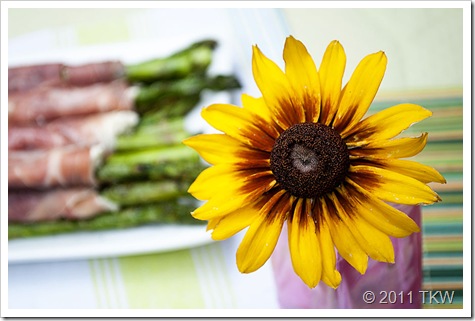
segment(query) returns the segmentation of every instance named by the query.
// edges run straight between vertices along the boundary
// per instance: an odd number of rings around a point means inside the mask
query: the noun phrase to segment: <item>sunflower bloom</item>
[[[433,168],[403,158],[414,156],[423,149],[427,141],[427,132],[418,137],[394,138],[412,124],[431,116],[431,112],[415,104],[399,104],[363,119],[377,92],[385,72],[387,59],[383,51],[368,55],[359,64],[347,84],[342,88],[342,79],[346,62],[345,52],[339,42],[333,40],[327,48],[318,71],[313,60],[301,42],[290,36],[286,40],[283,53],[285,72],[264,55],[257,46],[253,46],[252,67],[253,75],[262,97],[256,98],[243,94],[241,107],[225,104],[214,104],[202,110],[202,117],[222,134],[201,134],[188,139],[183,142],[193,148],[212,166],[204,170],[188,190],[196,199],[207,201],[192,213],[195,218],[206,221],[214,239],[222,240],[248,228],[236,254],[237,268],[245,274],[258,269],[268,260],[274,249],[284,224],[288,224],[288,242],[294,271],[310,287],[314,287],[321,281],[334,288],[340,284],[341,276],[336,267],[336,252],[361,274],[365,273],[369,257],[378,261],[394,263],[394,250],[389,236],[404,237],[420,230],[417,224],[405,214],[385,202],[390,202],[410,205],[429,204],[440,201],[439,196],[426,184],[430,182],[444,183],[445,179]]]

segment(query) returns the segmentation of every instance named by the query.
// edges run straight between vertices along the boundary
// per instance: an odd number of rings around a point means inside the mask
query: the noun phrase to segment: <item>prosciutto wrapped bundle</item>
[[[42,191],[32,190],[23,190],[9,191],[8,200],[8,218],[9,222],[19,222],[24,223],[28,222],[49,221],[55,220],[63,218],[77,220],[92,217],[100,213],[117,210],[119,206],[99,195],[94,189],[86,188],[69,188],[67,189],[54,189]]]
[[[103,62],[93,63],[74,66],[70,66],[58,63],[44,64],[16,67],[9,68],[8,87],[9,93],[24,92],[46,83],[53,85],[87,86],[95,83],[108,82],[124,77],[125,69],[124,65],[118,61],[105,61]]]
[[[61,83],[61,70],[63,65],[58,63],[52,64],[44,64],[16,67],[10,67],[8,70],[8,88],[9,94],[17,92],[24,92],[34,88],[41,84],[48,83],[57,85]]]
[[[85,147],[69,146],[45,150],[23,151],[10,151],[8,157],[8,184],[9,188],[21,188],[25,187],[40,188],[45,188],[57,186],[69,187],[74,186],[96,186],[96,181],[94,174],[95,170],[100,164],[103,158],[104,151],[99,145],[91,147]]]
[[[31,123],[41,124],[47,121],[61,117],[85,115],[116,110],[133,110],[134,106],[135,91],[135,87],[129,87],[125,81],[118,80],[108,83],[99,83],[85,87],[61,87],[41,86],[36,89],[23,93],[13,94],[9,95],[8,109],[9,123],[11,125],[26,124]]]
[[[117,136],[128,131],[138,123],[139,117],[134,111],[114,111],[112,112],[94,114],[83,117],[79,117],[59,118],[47,123],[43,126],[34,126],[30,125],[18,126],[11,126],[8,130],[8,146],[9,150],[49,149],[71,144],[85,147],[100,144],[107,150],[112,150],[115,145],[115,141]]]
[[[61,71],[61,77],[64,82],[72,86],[87,86],[95,83],[108,82],[121,78],[125,76],[125,66],[119,61],[107,61],[103,62],[93,63],[75,66],[68,66],[64,65]]]

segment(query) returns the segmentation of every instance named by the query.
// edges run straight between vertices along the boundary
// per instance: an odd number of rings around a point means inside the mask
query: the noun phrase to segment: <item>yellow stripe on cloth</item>
[[[182,250],[178,251],[158,254],[124,257],[119,259],[120,268],[128,302],[130,308],[146,309],[155,308],[166,308],[170,309],[191,308],[205,308],[202,296],[197,274],[190,250]]]

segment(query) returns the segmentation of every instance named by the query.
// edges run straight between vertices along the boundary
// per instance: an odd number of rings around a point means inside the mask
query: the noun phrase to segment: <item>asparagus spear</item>
[[[197,95],[177,97],[168,97],[165,99],[160,99],[153,103],[147,106],[145,106],[144,110],[140,115],[141,119],[140,124],[153,123],[161,119],[170,118],[183,117],[196,106],[197,106],[201,98],[201,93]]]
[[[100,194],[106,198],[121,206],[126,206],[146,204],[173,199],[187,194],[187,190],[190,184],[190,181],[183,181],[166,180],[162,181],[144,181],[119,184],[112,185],[103,189]]]
[[[200,161],[199,155],[192,150],[183,145],[149,149],[130,152],[118,153],[113,154],[107,158],[105,162],[96,172],[96,177],[102,184],[121,182],[135,180],[156,180],[172,178],[182,180],[193,180],[203,169],[203,165]]]
[[[150,83],[159,79],[172,79],[181,78],[193,73],[204,74],[211,62],[213,51],[217,45],[217,42],[213,40],[204,40],[193,44],[186,48],[167,57],[154,59],[133,65],[125,66],[125,73],[129,82],[146,82]]]
[[[199,224],[201,222],[193,218],[189,213],[197,207],[191,199],[184,199],[185,202],[181,199],[156,203],[144,206],[126,208],[116,212],[108,212],[87,220],[69,221],[65,220],[30,224],[9,224],[8,235],[9,239],[24,237],[38,236],[81,231],[90,231],[112,229],[118,229],[154,223],[167,224]]]
[[[235,89],[241,87],[239,82],[233,75],[222,75],[211,77],[199,76],[193,75],[185,78],[169,81],[161,81],[155,82],[147,86],[141,87],[135,99],[135,110],[141,114],[155,110],[160,110],[165,105],[171,105],[187,97],[191,102],[195,102],[190,109],[198,102],[200,93],[206,89],[217,91]],[[180,111],[180,115],[186,114],[189,110]]]
[[[153,114],[154,118],[158,118],[154,124],[152,121],[152,117],[149,117],[147,121],[139,124],[133,132],[121,135],[117,138],[115,146],[115,151],[118,152],[162,146],[177,145],[191,135],[184,129],[184,118],[180,117],[170,119],[156,117],[160,115]]]
[[[142,117],[138,125],[135,129],[134,133],[123,134],[121,137],[133,136],[135,134],[169,134],[178,131],[184,130],[184,125],[185,121],[183,116],[175,117],[164,118],[154,117],[155,114],[150,114],[150,115]]]

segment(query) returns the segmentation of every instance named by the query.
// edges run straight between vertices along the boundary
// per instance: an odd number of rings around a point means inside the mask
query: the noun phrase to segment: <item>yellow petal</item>
[[[293,90],[296,99],[292,99],[293,105],[297,113],[299,113],[300,122],[318,122],[320,111],[320,83],[319,78],[315,64],[304,45],[293,37],[289,36],[286,40],[284,49],[285,73]]]
[[[228,214],[231,212],[241,208],[250,203],[255,201],[274,187],[276,183],[273,176],[266,176],[264,175],[254,180],[252,177],[240,183],[240,186],[235,182],[227,186],[222,185],[222,183],[214,185],[213,188],[208,187],[209,191],[201,193],[209,193],[214,195],[209,196],[209,200],[203,205],[195,210],[192,214],[195,218],[202,220],[208,220]],[[195,192],[193,195],[199,199],[196,195],[201,196]],[[201,188],[206,189],[206,184]]]
[[[352,130],[348,132],[348,137],[346,141],[355,141],[384,140],[392,138],[396,136],[413,124],[418,122],[431,116],[432,112],[420,106],[412,104],[401,104],[386,109],[366,118],[356,125]]]
[[[268,260],[274,249],[291,205],[290,195],[284,190],[280,190],[267,199],[260,199],[261,206],[258,217],[256,218],[247,231],[236,253],[236,260],[239,271],[246,273],[253,272],[259,268]],[[262,200],[266,202],[261,203]]]
[[[226,104],[215,104],[203,109],[201,115],[210,125],[249,146],[270,152],[275,140],[265,132],[267,125],[263,119],[253,114],[242,108]]]
[[[326,213],[325,219],[328,223],[329,228],[332,240],[341,256],[360,273],[364,274],[367,268],[368,260],[368,256],[361,248],[359,244],[347,226],[338,217],[330,216],[328,211],[328,207],[333,207],[332,213],[334,211],[339,213],[341,209],[336,207],[335,201],[335,196],[331,194],[328,204],[324,204],[324,210]]]
[[[325,220],[322,220],[319,226],[318,234],[319,236],[322,258],[323,269],[322,272],[322,281],[332,288],[336,289],[341,282],[341,275],[336,268],[336,255],[333,243],[327,223]]]
[[[413,161],[408,160],[394,159],[380,159],[376,160],[371,160],[373,166],[379,167],[393,171],[416,179],[424,183],[436,182],[439,183],[446,183],[445,178],[436,170],[432,167]]]
[[[333,123],[334,128],[340,133],[343,138],[346,137],[346,133],[350,131],[364,116],[373,100],[379,88],[385,72],[387,61],[386,55],[382,52],[378,52],[367,56],[359,63],[349,81],[343,90],[338,110]]]
[[[340,215],[340,217],[351,232],[363,251],[373,259],[378,261],[394,263],[394,250],[391,241],[388,236],[359,217],[359,213],[355,211],[352,213],[347,213],[339,202],[344,202],[346,195],[342,195],[339,201],[336,197],[334,201]]]
[[[440,197],[428,186],[415,179],[392,171],[370,166],[360,165],[350,167],[347,181],[353,185],[358,185],[378,198],[387,201],[400,204],[414,205],[423,204],[431,204],[435,202],[440,201]]]
[[[373,200],[371,205],[367,203],[368,207],[361,206],[359,208],[362,218],[379,230],[390,236],[397,237],[405,237],[420,230],[416,223],[408,216],[406,214],[383,202],[378,200]]]
[[[286,191],[281,191],[273,196],[263,207],[247,231],[236,253],[236,258],[238,269],[243,273],[249,273],[257,270],[268,260],[274,249],[281,232],[284,220],[290,204],[282,204],[284,207],[275,206],[280,202],[285,201],[282,196]],[[275,207],[280,209],[276,212],[270,212]]]
[[[204,170],[189,188],[189,192],[195,197],[202,200],[208,199],[208,202],[197,209],[192,213],[195,218],[205,220],[224,215],[255,201],[264,195],[270,198],[273,194],[268,192],[276,185],[276,181],[270,170],[264,171],[260,168],[243,170],[238,170],[234,167],[227,164],[221,164]]]
[[[291,99],[291,88],[288,82],[287,78],[283,72],[274,62],[269,59],[261,52],[257,46],[253,46],[252,66],[253,74],[255,81],[264,98],[266,104],[273,114],[276,122],[281,128],[285,130],[294,124],[299,123],[304,121],[304,116],[303,111],[299,108],[294,109]]]
[[[311,288],[315,287],[319,282],[321,278],[322,268],[322,256],[320,248],[319,240],[316,233],[315,223],[310,215],[307,211],[302,211],[302,202],[304,201],[301,197],[297,202],[292,220],[288,220],[288,236],[290,253],[293,267],[297,275]]]
[[[421,152],[424,148],[427,142],[427,132],[418,137],[408,137],[397,139],[376,141],[372,141],[362,147],[351,149],[350,147],[349,151],[350,155],[371,158],[383,159],[386,158],[405,158],[414,156]]]
[[[217,217],[215,218],[214,218],[208,221],[206,231],[209,231],[214,229],[223,217]]]
[[[216,226],[214,226],[212,234],[212,238],[216,240],[223,240],[229,238],[250,225],[258,216],[259,211],[252,206],[254,205],[249,205],[228,214],[221,218]]]
[[[354,199],[360,200],[360,202],[356,202],[352,204],[361,217],[378,229],[391,236],[398,237],[404,237],[416,232],[420,231],[419,226],[405,213],[376,198],[369,192],[357,185],[351,185],[348,189],[344,188],[342,190],[342,195],[354,195]]]
[[[352,228],[359,243],[365,252],[373,259],[382,262],[394,263],[394,249],[392,243],[390,239],[386,234],[372,226],[364,220],[360,218],[356,215],[354,218],[350,219]]]
[[[229,194],[221,194],[217,195],[195,210],[192,214],[193,217],[200,220],[211,220],[228,214],[241,208],[246,204],[253,200],[249,200],[249,195],[238,195],[231,193]]]
[[[256,115],[258,115],[263,118],[266,122],[271,123],[273,120],[273,115],[271,111],[270,111],[263,98],[262,97],[258,98],[256,98],[246,94],[242,94],[241,97],[243,108],[251,112]]]
[[[344,73],[346,62],[346,56],[343,48],[338,41],[332,41],[328,46],[324,54],[320,67],[319,73],[321,85],[321,95],[322,99],[321,106],[322,110],[320,118],[320,122],[326,125],[330,125],[337,110],[342,86],[342,80]]]
[[[193,183],[189,186],[188,192],[196,198],[200,200],[207,200],[218,194],[232,188],[232,194],[242,186],[242,182],[237,179],[236,171],[235,167],[230,164],[221,164],[207,168],[200,173]]]
[[[230,136],[223,134],[203,134],[189,137],[183,141],[184,144],[196,150],[204,160],[211,164],[226,163],[232,163],[240,160],[234,156],[237,149],[242,149],[244,145]]]
[[[270,153],[255,149],[243,144],[237,140],[225,134],[202,134],[188,138],[183,141],[184,144],[196,150],[204,160],[211,164],[217,165],[220,164],[236,164],[237,167],[241,168],[270,167]]]

